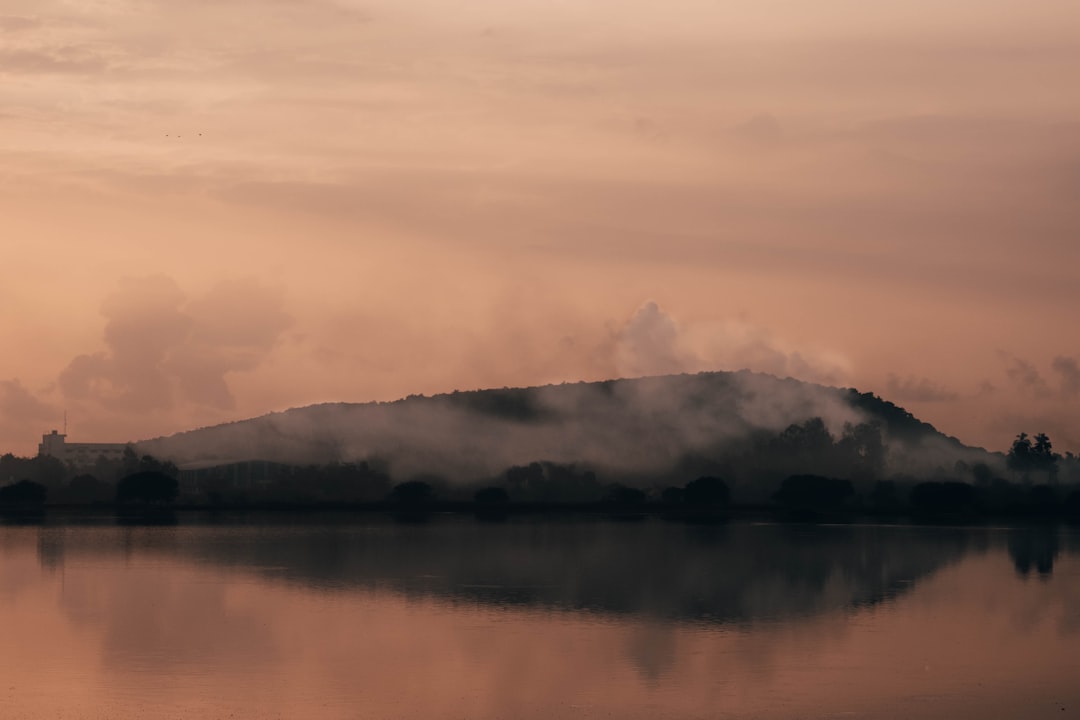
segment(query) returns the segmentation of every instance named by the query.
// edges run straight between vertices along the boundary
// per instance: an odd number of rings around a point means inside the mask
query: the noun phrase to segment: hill
[[[477,481],[506,475],[507,469],[535,464],[594,473],[606,480],[640,484],[679,480],[705,473],[722,474],[737,485],[796,472],[816,472],[860,480],[902,475],[917,477],[937,476],[979,463],[999,466],[1001,457],[965,446],[897,406],[870,393],[739,371],[457,392],[432,396],[412,396],[393,402],[320,404],[141,442],[139,450],[184,466],[208,465],[256,459],[295,464],[367,461],[399,480],[423,475],[453,481]]]

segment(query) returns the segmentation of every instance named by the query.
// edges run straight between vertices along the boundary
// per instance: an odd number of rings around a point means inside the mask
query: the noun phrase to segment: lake
[[[166,526],[121,526],[105,518],[0,528],[0,718],[965,718],[1080,718],[1080,537],[1075,529],[753,524],[689,525],[654,519],[628,523],[598,519],[521,519],[483,524],[463,516],[438,516],[425,523],[402,523],[374,514],[357,516],[190,518]]]

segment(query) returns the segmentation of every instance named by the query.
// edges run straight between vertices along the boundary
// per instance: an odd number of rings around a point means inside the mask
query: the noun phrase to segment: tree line
[[[29,508],[47,505],[145,507],[276,507],[351,506],[405,508],[473,506],[496,515],[509,508],[592,507],[630,514],[651,511],[691,514],[720,514],[732,509],[772,509],[794,518],[867,514],[972,518],[984,515],[1074,516],[1080,514],[1080,484],[1060,481],[1075,476],[1077,457],[1056,453],[1048,435],[1019,433],[999,466],[1009,478],[985,463],[957,463],[949,470],[941,469],[928,478],[884,477],[885,447],[879,427],[871,423],[846,426],[839,437],[833,437],[819,417],[772,434],[762,433],[749,437],[735,455],[749,460],[742,465],[758,472],[751,483],[731,482],[722,462],[705,463],[713,472],[692,472],[701,463],[690,463],[665,478],[602,477],[595,468],[543,461],[510,467],[496,477],[453,483],[436,473],[394,479],[386,466],[376,461],[296,466],[264,462],[257,478],[250,472],[243,483],[220,467],[189,475],[182,486],[176,465],[128,449],[119,460],[99,459],[91,469],[76,469],[50,457],[19,458],[9,454],[0,456],[0,508]],[[681,473],[687,482],[669,482]]]

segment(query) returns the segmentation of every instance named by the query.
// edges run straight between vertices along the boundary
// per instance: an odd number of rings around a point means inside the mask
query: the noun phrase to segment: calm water
[[[761,525],[689,526],[661,522],[523,521],[492,525],[445,517],[423,525],[400,525],[380,518],[334,521],[135,526],[95,525],[0,527],[0,718],[1080,718],[1080,535],[1065,530]]]

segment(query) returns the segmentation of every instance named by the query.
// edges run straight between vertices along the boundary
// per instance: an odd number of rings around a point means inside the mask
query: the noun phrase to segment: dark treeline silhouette
[[[12,484],[0,487],[0,507],[29,508],[41,508],[45,503],[48,492],[47,488],[42,484],[31,480],[24,479]]]
[[[144,470],[126,476],[119,481],[116,490],[116,499],[118,504],[127,505],[131,504],[144,505],[170,505],[174,503],[178,494],[178,483],[176,478],[159,470]]]
[[[654,512],[682,518],[723,518],[736,511],[778,512],[780,517],[803,520],[834,519],[855,515],[969,522],[985,517],[1061,518],[1080,521],[1080,459],[1054,452],[1049,436],[1020,434],[998,462],[957,462],[922,475],[889,474],[883,426],[876,423],[849,424],[835,437],[821,418],[813,418],[773,433],[758,431],[718,456],[684,459],[681,483],[671,483],[673,477],[629,475],[584,465],[539,461],[509,467],[494,477],[450,481],[436,466],[426,474],[397,479],[379,459],[303,465],[253,461],[179,469],[174,464],[128,449],[118,461],[99,460],[91,467],[69,467],[51,457],[19,458],[9,454],[0,457],[0,508],[55,506],[116,506],[126,508],[202,507],[213,508],[329,508],[386,509],[417,516],[437,510],[469,510],[492,520],[516,512],[583,509],[628,518]],[[514,413],[526,412],[508,396],[487,411]],[[904,428],[896,418],[891,425]]]
[[[811,519],[820,514],[832,514],[844,510],[854,494],[853,484],[849,480],[811,475],[793,475],[784,480],[779,490],[775,493],[774,498],[779,507],[797,518]]]

